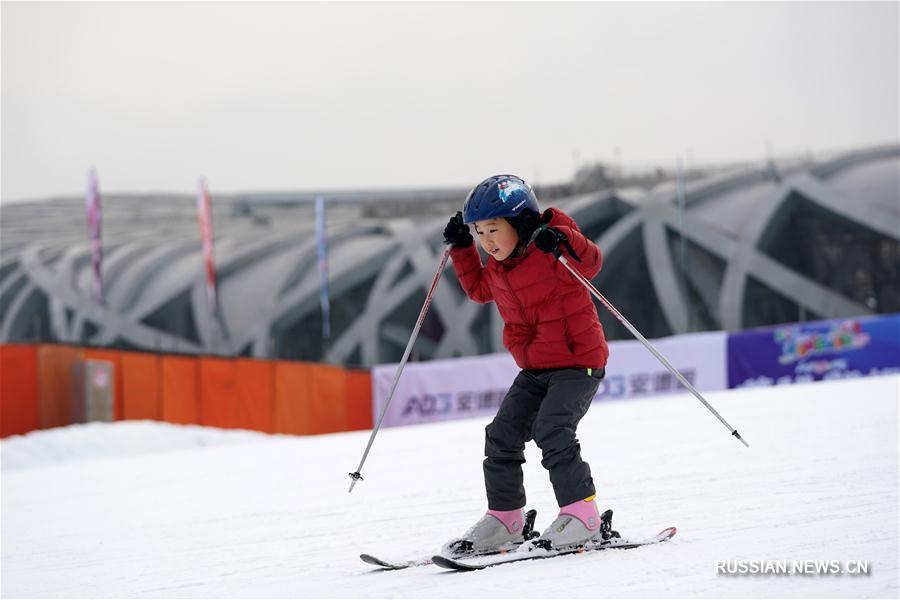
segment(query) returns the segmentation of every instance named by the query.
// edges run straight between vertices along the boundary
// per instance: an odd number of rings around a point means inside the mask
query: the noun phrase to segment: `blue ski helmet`
[[[469,194],[464,204],[463,211],[463,220],[467,225],[477,221],[503,217],[513,217],[519,214],[523,209],[529,208],[540,214],[538,201],[531,187],[522,179],[514,175],[496,175],[486,179],[476,186]]]

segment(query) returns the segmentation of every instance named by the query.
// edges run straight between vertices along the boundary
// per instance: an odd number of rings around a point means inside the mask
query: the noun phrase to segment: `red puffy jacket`
[[[478,252],[473,244],[464,248],[452,248],[451,253],[454,268],[461,285],[469,297],[479,303],[495,302],[504,321],[503,342],[521,369],[592,368],[606,367],[608,349],[595,307],[587,290],[552,254],[544,253],[532,244],[522,256],[501,261],[489,256],[487,265],[483,266]],[[602,260],[599,248],[582,235],[574,221],[558,209],[547,209],[553,215],[548,225],[564,233],[582,262],[568,256],[569,264],[591,280],[599,271]]]

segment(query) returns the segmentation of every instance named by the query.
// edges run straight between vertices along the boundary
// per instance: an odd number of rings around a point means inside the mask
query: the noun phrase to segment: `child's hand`
[[[534,243],[537,248],[547,253],[555,253],[560,243],[567,240],[566,236],[561,232],[554,228],[550,227],[545,227],[540,229],[534,239]]]
[[[565,249],[576,261],[581,262],[580,258],[570,243],[568,237],[561,231],[552,227],[542,227],[538,232],[534,239],[534,244],[541,250],[546,253],[552,253],[559,258],[562,252],[559,246],[562,245]]]
[[[469,227],[463,221],[462,212],[457,212],[449,221],[443,232],[445,243],[450,244],[454,247],[459,248],[467,247],[472,244],[474,240],[470,232]]]

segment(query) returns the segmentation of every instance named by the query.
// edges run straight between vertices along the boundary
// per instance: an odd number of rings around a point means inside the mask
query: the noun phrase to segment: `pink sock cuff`
[[[597,506],[594,500],[587,502],[583,500],[579,500],[560,508],[559,515],[569,515],[577,518],[591,531],[598,529],[600,525],[600,520]]]
[[[512,534],[521,532],[523,523],[523,514],[522,509],[517,509],[513,510],[505,511],[488,510],[487,514],[497,518],[507,528],[508,532]]]

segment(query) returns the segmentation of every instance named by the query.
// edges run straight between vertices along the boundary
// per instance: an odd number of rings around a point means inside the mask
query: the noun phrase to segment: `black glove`
[[[528,210],[531,214],[529,217],[528,222],[531,228],[527,238],[530,243],[534,243],[537,236],[547,228],[554,215],[552,209],[547,209],[541,214],[526,208],[521,212],[524,213]]]
[[[444,238],[444,242],[451,245],[456,248],[462,248],[467,247],[473,243],[474,239],[471,234],[468,225],[463,222],[462,212],[457,212],[449,221],[443,232]]]
[[[540,217],[540,224],[549,224],[554,216],[553,209],[549,209],[544,210]]]
[[[568,239],[563,233],[552,227],[541,227],[538,231],[534,238],[534,243],[537,248],[547,253],[555,253],[561,242]]]
[[[569,242],[568,237],[561,231],[552,227],[547,227],[544,225],[538,229],[533,241],[536,247],[546,253],[552,253],[559,258],[562,251],[560,248],[561,244],[566,250],[578,263],[582,261]]]

